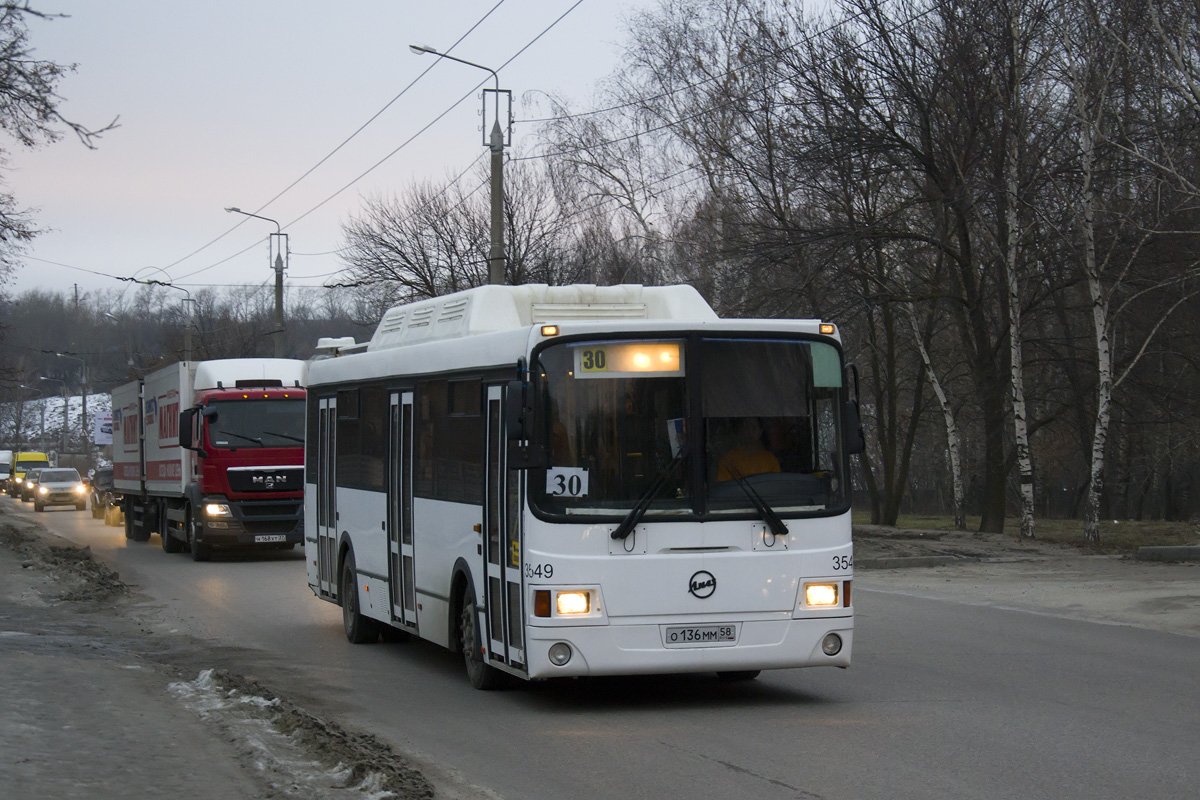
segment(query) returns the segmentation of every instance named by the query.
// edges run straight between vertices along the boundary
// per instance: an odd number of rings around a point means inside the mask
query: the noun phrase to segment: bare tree
[[[59,110],[58,83],[75,67],[33,57],[27,24],[30,18],[50,19],[60,15],[43,13],[25,2],[0,2],[0,129],[20,147],[31,148],[57,140],[65,130],[74,133],[81,143],[90,148],[103,133],[115,126],[115,120],[104,127],[94,130],[63,116]],[[30,214],[21,209],[15,196],[0,186],[0,286],[19,264],[22,245],[37,235],[38,231]],[[0,169],[6,164],[8,148],[0,144]]]

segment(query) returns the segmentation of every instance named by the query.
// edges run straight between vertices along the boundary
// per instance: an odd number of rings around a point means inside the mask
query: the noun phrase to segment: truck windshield
[[[783,517],[840,510],[846,503],[840,415],[841,358],[834,344],[811,340],[698,337],[691,340],[621,340],[565,343],[548,347],[539,354],[548,469],[530,473],[530,499],[544,512],[571,516],[622,517],[666,474],[643,515],[685,517],[762,516],[762,504]],[[683,462],[667,469],[678,456]]]
[[[215,401],[208,407],[212,410],[207,413],[209,436],[212,446],[224,449],[252,447],[295,447],[303,444],[305,407],[304,400],[249,399]]]

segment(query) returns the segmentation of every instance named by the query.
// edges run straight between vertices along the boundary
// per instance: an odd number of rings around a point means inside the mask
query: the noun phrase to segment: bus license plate
[[[256,543],[263,543],[286,542],[286,535],[276,534],[274,535],[257,535],[253,538]]]
[[[720,624],[716,625],[684,626],[669,626],[664,629],[664,643],[666,647],[695,647],[728,645],[735,644],[737,640],[738,628],[737,624]]]

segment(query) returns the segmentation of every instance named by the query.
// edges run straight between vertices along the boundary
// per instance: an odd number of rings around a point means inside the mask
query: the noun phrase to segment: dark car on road
[[[97,469],[90,481],[90,497],[92,518],[103,518],[106,525],[117,525],[120,521],[120,509],[113,505],[113,471],[111,467]]]
[[[17,490],[17,494],[22,501],[28,502],[33,500],[35,488],[36,489],[38,474],[46,468],[31,468],[26,471],[24,475],[21,483]]]

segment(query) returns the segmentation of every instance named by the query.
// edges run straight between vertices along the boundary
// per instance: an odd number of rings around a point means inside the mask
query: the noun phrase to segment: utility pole
[[[491,149],[491,207],[490,211],[491,241],[488,264],[488,284],[501,285],[505,283],[504,227],[503,206],[503,168],[504,148],[511,135],[512,103],[510,90],[500,90],[498,74],[491,68],[444,53],[426,45],[410,44],[409,49],[415,54],[429,54],[489,72],[494,79],[495,89],[483,89],[483,117],[486,131],[487,95],[494,92],[494,121],[490,133],[484,133],[484,144]],[[500,94],[506,95],[508,102],[508,134],[500,124]]]
[[[288,234],[284,234],[278,221],[253,213],[244,211],[237,207],[226,207],[225,212],[230,213],[236,213],[246,216],[270,222],[276,226],[277,232],[271,235],[271,241],[275,241],[275,257],[272,263],[269,255],[269,261],[276,273],[275,288],[275,330],[273,335],[274,341],[274,355],[278,358],[283,357],[284,345],[283,296],[283,276],[289,249],[288,244]]]
[[[491,160],[491,247],[489,260],[488,279],[489,284],[500,285],[505,283],[503,201],[503,163],[505,138],[497,117],[494,122],[490,136]]]
[[[284,262],[282,254],[277,252],[274,265],[275,273],[275,320],[274,343],[274,357],[283,358],[284,331],[283,312],[283,290]],[[286,239],[281,238],[286,243]]]

